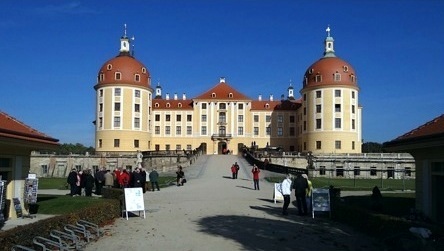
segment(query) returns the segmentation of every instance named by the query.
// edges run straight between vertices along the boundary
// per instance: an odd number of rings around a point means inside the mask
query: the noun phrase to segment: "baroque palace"
[[[223,77],[210,88],[193,98],[187,98],[185,94],[180,97],[176,94],[163,94],[161,85],[152,86],[150,72],[144,64],[135,58],[130,46],[131,40],[126,34],[126,27],[120,41],[119,54],[107,61],[100,67],[94,89],[96,93],[95,128],[95,155],[80,156],[76,155],[60,156],[35,152],[31,155],[31,171],[42,177],[52,176],[65,177],[72,168],[81,169],[105,167],[112,170],[118,167],[132,169],[142,163],[148,169],[157,168],[161,171],[171,171],[179,164],[186,166],[195,161],[196,154],[239,154],[246,147],[259,150],[265,149],[264,154],[258,154],[258,161],[271,161],[277,165],[301,168],[312,167],[311,175],[330,177],[393,178],[414,177],[414,159],[408,154],[361,154],[362,136],[362,108],[359,104],[359,89],[354,68],[348,63],[335,55],[334,42],[328,26],[324,46],[323,56],[307,68],[304,74],[298,96],[291,84],[287,89],[287,95],[275,100],[271,94],[267,99],[260,96],[255,100],[237,90]],[[271,156],[272,149],[280,148],[279,155]],[[312,163],[307,163],[307,155],[313,156]]]
[[[267,146],[279,147],[287,152],[338,153],[360,153],[362,140],[361,108],[359,104],[359,90],[355,71],[349,63],[337,57],[334,50],[334,40],[328,27],[323,56],[306,69],[300,91],[301,98],[296,96],[294,88],[291,83],[287,90],[287,96],[275,101],[272,95],[267,99],[262,98],[252,99],[238,91],[223,78],[210,89],[189,100],[184,93],[181,98],[176,95],[162,94],[162,86],[152,86],[149,70],[134,57],[130,49],[130,41],[125,32],[120,41],[120,51],[118,55],[104,63],[98,73],[97,83],[94,87],[96,94],[95,148],[98,153],[114,153],[163,150],[192,150],[202,145],[204,153],[211,154],[236,153],[244,146],[254,145],[263,148]]]

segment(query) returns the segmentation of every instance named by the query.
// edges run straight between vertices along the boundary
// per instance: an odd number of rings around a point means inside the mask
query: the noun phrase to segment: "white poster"
[[[140,188],[124,188],[125,201],[125,205],[126,217],[128,221],[128,212],[135,211],[139,211],[139,215],[142,210],[145,218],[145,215],[144,200],[142,188],[138,187]]]
[[[274,186],[274,203],[279,200],[280,201],[284,201],[284,198],[282,192],[281,183],[275,183]]]

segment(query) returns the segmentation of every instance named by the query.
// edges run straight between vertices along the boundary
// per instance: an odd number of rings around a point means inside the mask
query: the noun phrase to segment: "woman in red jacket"
[[[254,189],[256,190],[260,190],[259,187],[259,176],[260,170],[254,163],[252,171],[253,175]]]

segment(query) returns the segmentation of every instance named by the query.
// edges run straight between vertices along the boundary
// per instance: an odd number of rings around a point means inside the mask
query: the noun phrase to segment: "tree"
[[[93,154],[95,153],[95,149],[92,147],[87,147],[79,143],[73,144],[68,144],[64,143],[66,144],[61,144],[57,153],[60,154],[64,155],[73,154],[86,154],[87,151],[89,154]]]
[[[383,149],[383,145],[381,143],[373,142],[367,142],[363,144],[362,145],[362,153],[381,153],[386,152]]]

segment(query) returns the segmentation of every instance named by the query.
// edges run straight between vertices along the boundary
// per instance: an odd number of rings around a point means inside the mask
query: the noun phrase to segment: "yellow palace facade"
[[[253,99],[238,91],[223,76],[208,90],[193,98],[187,98],[185,94],[181,96],[167,94],[163,95],[161,85],[152,88],[150,74],[147,68],[133,56],[130,50],[130,41],[125,33],[120,40],[121,45],[119,54],[103,64],[99,71],[95,88],[96,93],[95,148],[98,153],[109,154],[117,153],[121,154],[142,151],[171,150],[192,150],[202,146],[206,154],[238,153],[242,146],[279,147],[285,152],[340,153],[360,153],[362,141],[361,108],[359,104],[359,89],[355,72],[352,66],[334,54],[334,41],[327,27],[324,55],[305,70],[299,97],[295,97],[294,88],[291,84],[287,89],[287,97],[281,97],[276,101],[273,96]]]

